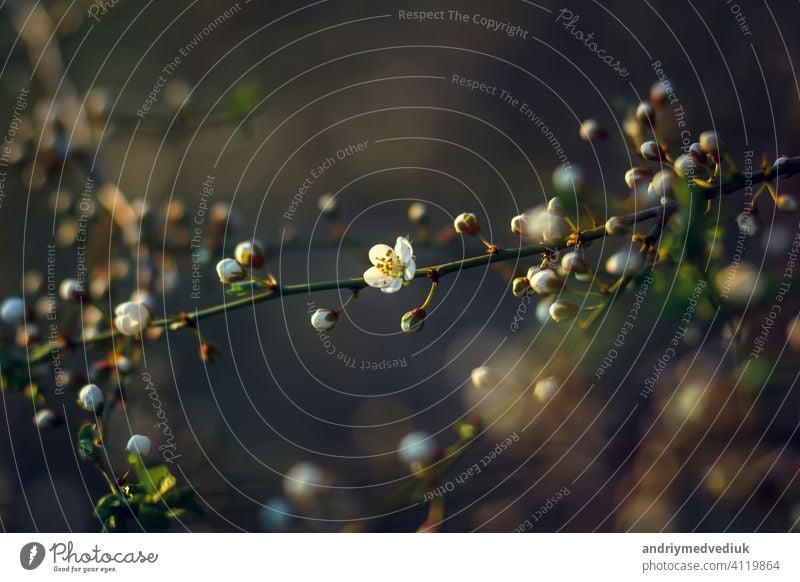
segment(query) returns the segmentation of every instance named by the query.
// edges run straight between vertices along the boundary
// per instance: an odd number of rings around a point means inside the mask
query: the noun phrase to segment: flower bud
[[[636,167],[628,170],[625,174],[625,182],[629,188],[635,188],[639,184],[646,182],[652,177],[652,173],[648,168],[642,167]]]
[[[234,255],[236,262],[245,267],[259,268],[263,267],[265,260],[263,251],[257,243],[249,241],[240,242],[235,248]]]
[[[39,430],[47,430],[55,427],[61,424],[62,419],[51,410],[49,409],[41,409],[34,415],[34,423]]]
[[[634,244],[626,249],[621,250],[611,255],[608,259],[605,266],[608,273],[614,276],[622,277],[637,273],[644,265],[644,259]]]
[[[640,152],[643,158],[650,161],[660,161],[662,157],[662,150],[660,146],[654,141],[645,141],[640,147]]]
[[[332,193],[325,193],[320,196],[318,200],[318,206],[319,210],[324,216],[333,217],[337,215],[339,211],[339,204],[337,199]]]
[[[511,230],[513,234],[518,235],[524,234],[527,230],[527,218],[525,214],[521,214],[516,216],[511,219]]]
[[[653,106],[647,102],[640,102],[636,109],[636,119],[643,125],[651,127],[655,127],[656,120],[655,119],[655,112]]]
[[[790,194],[783,194],[777,196],[776,203],[776,207],[782,212],[789,214],[793,214],[797,212],[798,206],[797,198]]]
[[[579,132],[582,139],[589,142],[593,141],[602,140],[607,137],[607,133],[599,124],[595,119],[587,119],[581,124]]]
[[[334,328],[338,320],[338,312],[329,309],[321,308],[315,311],[311,316],[311,324],[314,329],[318,331],[329,331]]]
[[[589,272],[589,266],[586,262],[582,251],[577,250],[572,252],[567,253],[562,257],[561,266],[564,272],[572,274],[585,274]]]
[[[655,174],[648,187],[648,193],[651,197],[656,198],[663,204],[665,204],[667,199],[672,195],[675,175],[672,170],[662,170]]]
[[[690,145],[688,150],[688,154],[695,162],[698,167],[706,166],[708,162],[708,155],[704,152],[699,143],[695,142]]]
[[[241,281],[247,278],[247,273],[243,267],[239,263],[232,259],[226,258],[217,263],[216,270],[220,280],[224,285]]]
[[[0,318],[6,323],[12,325],[16,325],[22,322],[25,317],[25,305],[23,299],[19,297],[8,297],[0,305]]]
[[[458,215],[454,221],[454,227],[457,233],[461,234],[465,234],[473,236],[477,236],[480,232],[480,226],[477,217],[471,213],[463,213]]]
[[[579,306],[568,301],[562,300],[557,300],[549,307],[549,313],[551,318],[558,323],[566,322],[574,318],[580,310]]]
[[[716,132],[712,131],[706,131],[701,134],[699,140],[700,149],[705,153],[714,157],[718,156],[719,151],[724,147],[723,143],[718,138]]]
[[[401,319],[401,330],[405,333],[414,333],[419,332],[423,328],[426,315],[425,310],[420,308],[416,308],[403,315]]]
[[[423,431],[413,431],[402,438],[398,446],[398,455],[401,461],[406,465],[419,466],[418,468],[423,468],[435,458],[438,451],[438,446],[434,438],[430,433]]]
[[[534,387],[533,395],[536,400],[543,403],[549,401],[558,391],[561,383],[559,379],[554,376],[551,376],[538,380]]]
[[[66,302],[76,302],[85,296],[82,286],[77,280],[69,278],[62,281],[59,287],[59,297]]]
[[[687,178],[694,178],[696,175],[696,166],[697,164],[695,160],[692,156],[684,154],[678,157],[673,164],[673,168],[678,175]]]
[[[650,90],[649,97],[655,108],[664,108],[669,102],[671,97],[672,85],[670,81],[665,79],[652,85]]]
[[[152,447],[152,443],[150,438],[144,435],[134,434],[130,438],[126,446],[126,450],[131,453],[141,456],[147,456],[150,452]]]
[[[562,200],[558,197],[554,197],[548,201],[547,210],[552,215],[560,217],[565,217],[567,213]]]
[[[286,473],[283,484],[283,488],[286,495],[293,501],[301,504],[312,501],[322,493],[328,484],[328,479],[324,471],[315,464],[308,462],[301,462],[292,466]]]
[[[619,236],[624,234],[628,232],[628,227],[624,223],[620,217],[616,216],[612,216],[607,220],[605,224],[605,228],[607,235],[612,236]]]
[[[549,309],[552,304],[555,300],[556,296],[551,294],[550,296],[542,297],[536,305],[535,313],[537,321],[541,324],[544,324],[550,321]]]
[[[585,188],[586,184],[586,180],[585,175],[581,167],[574,164],[558,166],[553,173],[552,179],[554,187],[559,193],[570,194],[581,194]]]
[[[429,220],[428,208],[426,204],[416,201],[409,206],[408,213],[408,217],[411,222],[415,224],[422,225],[427,224]]]
[[[760,223],[757,214],[753,211],[744,211],[737,216],[736,221],[739,230],[742,235],[750,237],[756,236],[760,229]]]
[[[152,321],[152,316],[149,310],[144,303],[131,301],[120,304],[115,309],[114,325],[119,332],[125,336],[138,337],[149,327]]]
[[[482,366],[471,370],[470,379],[474,387],[480,390],[495,388],[501,379],[496,375],[492,369],[487,366]]]
[[[87,384],[79,390],[78,399],[78,403],[84,410],[93,412],[98,411],[103,406],[104,399],[102,390],[96,384]]]
[[[531,289],[529,280],[524,277],[517,277],[512,282],[512,293],[515,297],[520,298],[524,297]]]
[[[530,279],[530,285],[534,292],[540,295],[549,295],[557,292],[562,288],[563,284],[556,272],[549,268],[538,270]]]

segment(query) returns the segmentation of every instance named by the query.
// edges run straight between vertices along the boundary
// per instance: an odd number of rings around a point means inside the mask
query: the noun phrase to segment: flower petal
[[[394,250],[389,246],[385,244],[377,244],[372,247],[369,252],[369,259],[373,265],[377,265],[379,260],[384,260],[391,257],[395,254]]]
[[[365,281],[369,286],[377,288],[383,288],[390,284],[391,281],[389,277],[383,273],[376,267],[372,267],[366,271],[363,276]]]
[[[412,246],[408,240],[404,237],[398,237],[396,243],[394,252],[396,253],[401,263],[401,264],[405,264],[412,259],[413,254],[413,250]]]
[[[408,281],[412,280],[414,278],[416,270],[416,261],[412,258],[405,264],[404,275],[404,279]]]
[[[381,287],[381,292],[389,294],[394,293],[400,290],[402,287],[403,280],[400,278],[395,278],[390,281],[388,285],[382,288]]]

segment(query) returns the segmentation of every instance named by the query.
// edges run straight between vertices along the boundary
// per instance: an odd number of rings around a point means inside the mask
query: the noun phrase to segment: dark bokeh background
[[[793,24],[800,16],[797,2],[740,2],[752,36],[744,35],[726,2],[652,1],[572,2],[578,25],[631,71],[621,79],[554,20],[560,5],[542,0],[549,12],[521,0],[498,2],[325,2],[276,20],[301,6],[299,2],[251,2],[199,44],[173,74],[194,89],[182,116],[219,118],[236,87],[248,83],[269,97],[241,129],[229,123],[186,129],[162,101],[138,126],[136,113],[165,64],[229,4],[218,2],[119,2],[96,24],[67,12],[60,41],[69,76],[80,92],[103,86],[115,103],[98,158],[127,194],[159,206],[172,195],[194,217],[206,175],[215,174],[214,199],[230,201],[239,220],[225,247],[253,236],[275,246],[290,227],[300,241],[329,241],[330,224],[318,216],[317,195],[337,192],[346,229],[345,249],[291,249],[269,265],[282,282],[321,280],[363,273],[368,245],[415,232],[405,215],[410,198],[429,201],[433,228],[445,227],[459,211],[476,211],[489,237],[500,246],[515,244],[507,226],[510,217],[549,198],[550,174],[559,161],[543,133],[509,104],[450,83],[454,74],[504,87],[542,116],[572,162],[584,165],[592,185],[595,209],[610,215],[628,193],[622,176],[631,163],[620,129],[624,114],[657,80],[650,63],[659,59],[675,88],[693,134],[715,127],[737,160],[747,151],[798,154],[798,88],[793,68],[799,40]],[[218,530],[257,529],[260,503],[281,493],[281,473],[298,460],[314,461],[336,476],[325,518],[373,516],[398,484],[411,478],[395,457],[397,441],[412,428],[430,430],[445,444],[454,440],[449,426],[464,415],[470,401],[469,371],[489,359],[525,389],[553,353],[559,358],[547,369],[565,379],[563,392],[544,410],[524,396],[456,466],[465,469],[535,417],[520,441],[485,471],[448,495],[446,531],[510,531],[565,485],[572,493],[535,526],[538,531],[654,529],[789,529],[796,491],[798,399],[791,391],[796,368],[787,351],[768,382],[733,390],[735,363],[720,345],[718,325],[700,351],[689,343],[648,400],[638,402],[641,385],[674,330],[674,320],[657,317],[665,297],[655,293],[611,376],[594,386],[591,378],[630,304],[626,298],[594,337],[580,338],[555,353],[565,331],[527,317],[518,333],[508,331],[518,305],[499,269],[476,269],[446,279],[423,334],[399,335],[399,316],[423,300],[428,287],[421,283],[390,297],[365,290],[331,336],[337,351],[363,361],[406,359],[407,367],[385,371],[354,370],[328,354],[307,321],[307,301],[335,307],[336,293],[292,297],[202,322],[203,331],[221,350],[220,362],[207,366],[198,360],[196,338],[177,331],[145,347],[148,367],[178,439],[181,477],[198,486],[209,509],[205,518],[185,521],[185,528]],[[93,530],[91,504],[103,490],[102,479],[75,457],[68,429],[39,434],[31,424],[32,406],[19,395],[4,396],[0,446],[0,514],[5,530]],[[0,216],[4,256],[0,295],[18,294],[22,272],[44,268],[45,245],[52,240],[53,213],[47,202],[53,187],[30,190],[10,180]],[[457,22],[398,22],[397,10],[457,8],[515,23],[530,31],[528,41]],[[189,245],[178,263],[178,290],[157,299],[162,315],[222,302],[223,292],[208,264],[199,300],[192,299]],[[109,448],[120,452],[130,430],[147,433],[154,419],[139,373],[126,389],[126,413],[113,416]],[[7,57],[1,130],[29,67],[4,10],[0,8],[0,48]],[[705,383],[713,374],[712,390],[697,424],[672,424],[668,399],[692,381]],[[291,220],[282,217],[308,170],[344,146],[366,141],[368,150],[337,164],[316,183]],[[418,264],[435,264],[481,251],[476,240],[442,249],[417,247]],[[377,523],[376,529],[414,530],[425,517],[419,506]],[[593,145],[579,139],[579,123],[592,116],[610,131],[610,141]],[[73,251],[61,248],[58,265],[61,278],[74,273]],[[80,419],[71,397],[55,397],[50,405]],[[765,254],[766,242],[759,237],[745,255],[758,265]],[[132,283],[112,288],[111,305],[120,302],[135,288]],[[725,199],[722,214],[733,217],[741,209],[741,197]],[[341,523],[316,521],[296,526],[300,529],[340,529]],[[787,308],[773,337],[779,352],[790,312]],[[776,218],[775,233],[797,228],[794,218]],[[108,228],[89,232],[101,247],[109,242]],[[764,313],[754,310],[745,319],[759,322]],[[766,257],[779,268],[781,252]]]

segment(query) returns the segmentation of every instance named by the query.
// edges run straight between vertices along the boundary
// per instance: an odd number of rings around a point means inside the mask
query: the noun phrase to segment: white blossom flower
[[[241,281],[247,278],[247,273],[241,265],[233,259],[226,258],[217,263],[216,270],[220,280],[224,284],[228,284]]]
[[[83,409],[87,411],[97,411],[103,403],[104,399],[102,390],[95,384],[87,384],[79,391],[78,398],[78,402]]]
[[[550,317],[555,321],[559,323],[571,320],[577,315],[580,310],[579,306],[568,301],[561,300],[557,300],[550,305],[549,310]]]
[[[144,435],[134,434],[129,440],[126,446],[127,451],[141,456],[145,456],[149,454],[152,447],[152,443],[150,438]]]
[[[141,335],[143,331],[148,328],[152,320],[152,316],[149,310],[145,304],[140,302],[130,301],[121,304],[115,308],[115,313],[114,324],[117,330],[123,335],[135,337]]]
[[[367,270],[364,274],[364,280],[369,286],[380,289],[383,293],[394,293],[400,289],[404,281],[410,281],[415,277],[416,265],[412,246],[406,238],[398,236],[394,250],[386,244],[379,244],[372,247],[369,252],[369,258],[374,266]]]

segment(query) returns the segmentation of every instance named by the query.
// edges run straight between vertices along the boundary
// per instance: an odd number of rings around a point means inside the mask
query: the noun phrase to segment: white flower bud
[[[283,488],[285,493],[291,500],[302,504],[313,500],[323,493],[328,483],[328,479],[323,470],[313,463],[307,462],[301,462],[292,466],[286,473],[283,483]]]
[[[662,151],[660,146],[654,141],[645,141],[640,147],[640,152],[643,158],[650,161],[659,161],[662,156]]]
[[[429,219],[428,208],[426,204],[416,201],[409,206],[408,213],[408,218],[412,223],[421,225],[427,223]]]
[[[563,300],[557,300],[549,307],[549,313],[551,318],[558,323],[560,323],[571,320],[577,315],[580,310],[579,306],[573,303]]]
[[[259,245],[253,241],[240,242],[235,248],[234,253],[234,259],[241,265],[245,267],[260,268],[264,265],[265,259],[263,251]]]
[[[684,154],[678,157],[673,164],[673,168],[678,175],[687,178],[694,178],[696,175],[696,161],[692,156]]]
[[[655,125],[655,112],[653,106],[647,102],[640,102],[635,113],[637,120],[643,125],[654,127]]]
[[[496,387],[500,379],[494,372],[492,369],[487,366],[482,366],[472,370],[470,377],[471,382],[475,388],[482,390]]]
[[[47,430],[59,425],[61,423],[61,419],[50,409],[41,409],[35,414],[34,423],[39,430]]]
[[[793,214],[797,212],[798,208],[798,203],[797,198],[790,194],[782,194],[777,196],[776,203],[776,207],[782,212],[788,214]]]
[[[98,411],[103,404],[104,399],[102,390],[95,384],[87,384],[79,390],[78,399],[79,406],[87,411]]]
[[[541,324],[547,323],[550,319],[549,309],[556,299],[555,295],[541,297],[536,306],[535,313],[537,321]]]
[[[423,431],[414,431],[403,437],[398,445],[398,455],[402,463],[409,465],[425,465],[431,462],[435,457],[438,451],[438,446],[434,438],[430,433]]]
[[[527,219],[526,215],[522,214],[516,216],[511,219],[511,232],[516,235],[524,234],[527,230]]]
[[[124,335],[134,337],[140,336],[150,325],[152,321],[152,316],[147,306],[143,303],[131,301],[120,304],[115,309],[114,325],[119,332]]]
[[[224,285],[241,281],[247,278],[247,273],[243,267],[233,259],[227,258],[219,261],[216,267],[216,271],[220,280]]]
[[[329,331],[334,328],[338,320],[338,313],[332,310],[324,308],[319,308],[311,316],[311,324],[314,329],[318,331]]]
[[[582,194],[586,186],[586,180],[584,172],[581,167],[574,164],[568,164],[556,168],[553,173],[552,179],[554,187],[559,193],[570,194]]]
[[[538,380],[534,387],[533,395],[536,400],[543,403],[549,401],[558,391],[561,383],[559,379],[553,376],[551,376]]]
[[[69,278],[62,281],[59,287],[59,297],[66,302],[77,302],[84,294],[82,286],[77,280]]]
[[[144,435],[134,434],[130,438],[126,446],[126,450],[131,453],[141,456],[147,456],[150,452],[152,447],[152,443],[150,438]]]
[[[626,224],[624,224],[621,218],[617,216],[612,216],[606,221],[605,226],[606,233],[610,236],[619,236],[624,234],[628,232],[628,228]]]
[[[712,131],[706,131],[701,134],[699,140],[699,144],[702,151],[707,154],[713,156],[717,156],[719,151],[724,147],[722,143],[718,138],[716,132]]]
[[[331,217],[336,215],[339,210],[339,205],[338,200],[332,193],[326,193],[321,195],[318,201],[318,208],[323,215]]]
[[[638,249],[634,244],[627,248],[619,251],[610,256],[606,262],[606,271],[611,275],[620,277],[632,275],[640,270],[644,265],[644,259]]]
[[[4,300],[0,306],[0,318],[6,323],[12,325],[16,325],[22,322],[25,316],[25,307],[23,299],[19,297],[9,297]]]
[[[475,236],[480,233],[480,226],[477,217],[471,213],[462,213],[455,218],[454,223],[454,227],[457,233]]]
[[[401,330],[405,333],[415,333],[421,331],[424,325],[426,314],[425,310],[421,308],[416,308],[404,314],[401,319]]]
[[[596,120],[591,118],[586,120],[581,124],[579,132],[582,139],[586,141],[593,141],[602,140],[607,137],[607,133]]]
[[[759,221],[757,215],[749,211],[744,211],[737,216],[736,221],[740,233],[745,236],[752,237],[758,233],[760,229]]]
[[[666,203],[666,199],[670,198],[673,192],[673,186],[675,175],[673,171],[669,170],[663,170],[656,173],[653,178],[648,187],[648,192],[651,197],[660,200],[662,204]]]
[[[553,197],[548,202],[547,209],[548,213],[562,218],[566,216],[567,212],[562,200],[558,197]]]
[[[635,167],[630,169],[626,172],[624,177],[626,185],[630,188],[634,188],[638,185],[646,182],[651,179],[652,173],[648,168],[642,167]]]
[[[561,267],[565,273],[576,274],[585,274],[589,272],[589,266],[586,262],[583,252],[579,250],[567,253],[562,258]]]
[[[529,280],[524,277],[517,277],[512,282],[512,294],[516,297],[521,298],[525,296],[531,289]]]
[[[530,285],[534,292],[540,295],[548,295],[556,293],[561,290],[563,284],[556,272],[549,268],[538,270],[530,279]]]
[[[527,236],[537,242],[552,242],[563,238],[569,235],[571,231],[568,225],[563,218],[550,213],[545,206],[539,206],[528,212],[526,222]]]

